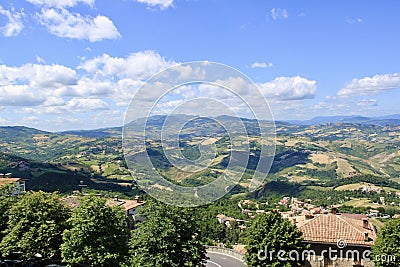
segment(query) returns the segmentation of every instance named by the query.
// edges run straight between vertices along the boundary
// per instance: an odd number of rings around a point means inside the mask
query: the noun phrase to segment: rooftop
[[[372,246],[376,239],[376,233],[373,225],[368,220],[367,215],[357,214],[325,214],[323,215],[317,216],[312,219],[305,221],[299,228],[302,233],[303,231],[303,237],[305,241],[321,243],[326,243],[335,244],[340,240],[344,240],[349,245],[368,246]]]

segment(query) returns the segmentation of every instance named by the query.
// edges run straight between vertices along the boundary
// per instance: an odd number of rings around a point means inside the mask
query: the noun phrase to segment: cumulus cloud
[[[66,104],[65,108],[70,112],[74,113],[78,112],[78,113],[94,111],[101,110],[109,109],[109,105],[103,100],[102,99],[82,98],[73,98]]]
[[[127,58],[112,57],[107,54],[82,62],[82,64],[78,67],[90,73],[106,77],[110,77],[114,76],[121,79],[125,78],[146,79],[160,71],[168,67],[177,64],[166,60],[158,54],[153,51],[147,50],[149,51],[142,51],[130,54]]]
[[[316,81],[306,79],[299,76],[293,77],[277,77],[272,81],[264,83],[258,84],[258,86],[265,97],[274,99],[279,100],[291,100],[314,99],[316,92]]]
[[[163,9],[173,6],[173,4],[174,0],[136,0],[137,2],[146,4],[147,5],[151,7],[153,7],[157,6]]]
[[[372,77],[366,77],[359,79],[354,79],[338,92],[338,95],[345,97],[345,96],[364,95],[375,94],[381,92],[390,90],[399,89],[400,87],[400,73],[394,73],[391,74],[376,75]]]
[[[273,67],[273,63],[267,62],[269,63],[265,62],[254,62],[251,66],[251,68],[262,68]]]
[[[40,94],[36,94],[26,85],[8,85],[0,87],[0,105],[5,106],[35,106],[40,104],[44,102],[46,98]]]
[[[61,65],[42,65],[29,63],[19,67],[11,67],[4,65],[0,65],[0,104],[6,106],[29,106],[48,105],[56,103],[56,94],[58,89],[76,85],[78,80],[75,70]],[[60,96],[58,96],[58,103],[60,103]]]
[[[91,110],[93,105],[100,109],[109,108],[107,102],[102,102],[93,99],[109,100],[116,105],[121,107],[127,105],[138,90],[150,76],[171,65],[175,65],[175,62],[168,61],[153,51],[141,51],[122,58],[112,57],[108,55],[82,61],[80,66],[73,68],[55,64],[51,65],[28,63],[18,67],[14,66],[0,65],[0,105],[8,107],[16,106],[25,108],[24,113],[39,113],[54,114],[79,110],[83,112]],[[183,74],[187,73],[182,69]]]
[[[77,5],[80,2],[93,6],[94,4],[94,0],[25,0],[30,3],[38,6],[53,7],[63,8],[64,7],[73,7]]]
[[[5,25],[0,27],[0,32],[3,36],[8,37],[16,36],[20,33],[24,26],[22,20],[22,19],[24,15],[23,11],[19,12],[17,12],[13,9],[9,10],[4,9],[0,4],[0,15],[6,16],[7,22]]]
[[[271,12],[271,16],[273,20],[282,19],[287,19],[288,17],[288,13],[286,9],[276,8],[272,8],[270,12]]]
[[[44,65],[28,63],[20,67],[11,67],[4,65],[0,65],[0,85],[6,85],[23,84],[28,85],[33,88],[41,88],[45,89],[56,88],[73,85],[77,83],[76,71],[70,68],[60,65]]]
[[[49,9],[43,9],[37,15],[41,24],[48,29],[49,32],[57,36],[75,39],[85,39],[91,42],[95,42],[107,39],[115,39],[120,37],[120,34],[112,21],[107,17],[99,15],[95,17],[87,16],[83,16],[78,13],[71,13],[65,9],[57,9],[51,8]]]
[[[106,97],[112,95],[115,91],[114,85],[110,81],[106,81],[98,80],[92,77],[82,77],[74,86],[63,87],[56,91],[57,94],[63,96],[80,96],[82,97],[87,96]]]

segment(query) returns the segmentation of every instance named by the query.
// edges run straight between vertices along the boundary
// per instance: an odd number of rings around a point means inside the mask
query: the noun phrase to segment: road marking
[[[223,267],[217,263],[214,262],[210,260],[207,260],[207,262],[215,265],[218,267]]]
[[[244,260],[239,259],[232,255],[227,254],[219,252],[209,251],[207,251],[207,253],[211,253],[221,255],[230,257],[234,259],[243,263],[244,263]]]

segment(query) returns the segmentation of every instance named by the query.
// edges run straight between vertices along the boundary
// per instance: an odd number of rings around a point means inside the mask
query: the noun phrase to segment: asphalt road
[[[241,261],[235,258],[228,255],[216,253],[214,252],[208,252],[207,255],[209,258],[206,265],[208,267],[246,267],[246,265]]]

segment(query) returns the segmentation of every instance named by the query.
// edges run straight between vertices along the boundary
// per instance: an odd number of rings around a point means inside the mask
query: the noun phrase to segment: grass
[[[332,189],[333,189],[333,187],[329,187],[313,186],[307,186],[307,188],[320,191],[328,191]]]
[[[334,189],[337,191],[344,191],[349,190],[353,191],[356,190],[365,185],[371,186],[371,184],[361,183],[353,183],[355,184],[350,184],[339,186]]]
[[[355,198],[343,203],[343,205],[351,206],[356,207],[365,207],[369,206],[370,207],[376,209],[380,207],[384,207],[384,206],[379,204],[373,203],[370,202],[369,199],[365,198]]]

